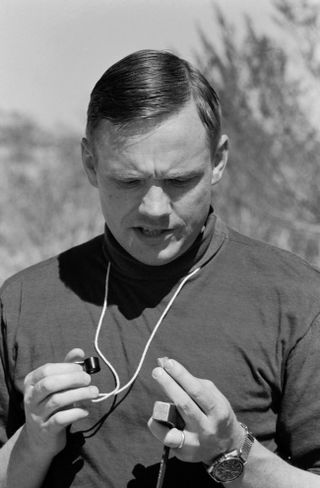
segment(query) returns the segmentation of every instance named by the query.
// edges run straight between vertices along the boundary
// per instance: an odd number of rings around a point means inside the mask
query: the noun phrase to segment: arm
[[[75,422],[87,416],[88,412],[80,405],[75,407],[75,403],[96,398],[99,392],[96,387],[90,385],[91,377],[86,373],[74,361],[84,356],[83,351],[74,349],[67,356],[64,363],[47,364],[28,374],[25,380],[24,403],[26,420],[24,425],[12,436],[0,450],[0,488],[36,488],[40,487],[50,466],[53,457],[65,447],[66,439],[66,427]]]
[[[292,466],[284,461],[276,455],[272,453],[255,440],[246,465],[244,475],[238,479],[224,486],[230,486],[230,488],[293,488],[320,488],[320,476],[300,469]]]
[[[26,434],[25,424],[4,444],[0,451],[0,488],[22,487],[39,488],[51,463],[52,455],[43,451],[32,450]]]
[[[243,437],[243,431],[228,401],[211,381],[194,378],[182,365],[175,361],[166,359],[162,361],[162,366],[154,369],[153,376],[164,392],[177,407],[185,422],[185,440],[182,448],[177,448],[181,441],[181,433],[176,429],[170,429],[151,419],[149,421],[149,427],[153,434],[162,442],[173,449],[174,454],[183,461],[190,462],[202,462],[209,464],[220,455],[240,447]],[[244,474],[236,480],[225,485],[235,488],[295,488],[320,488],[320,476],[301,470],[290,465],[277,456],[266,449],[255,439],[246,464]]]

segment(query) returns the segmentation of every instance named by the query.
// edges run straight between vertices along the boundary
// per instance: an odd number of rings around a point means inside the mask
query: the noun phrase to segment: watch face
[[[218,464],[213,474],[216,480],[223,482],[231,481],[237,478],[242,474],[243,470],[243,463],[240,458],[232,457],[233,458],[223,460]]]

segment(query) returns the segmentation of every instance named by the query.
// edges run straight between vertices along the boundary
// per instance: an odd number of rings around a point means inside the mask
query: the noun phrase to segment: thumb
[[[84,359],[85,358],[85,354],[83,350],[80,348],[73,348],[75,349],[70,350],[65,357],[64,362],[71,362],[80,361]]]

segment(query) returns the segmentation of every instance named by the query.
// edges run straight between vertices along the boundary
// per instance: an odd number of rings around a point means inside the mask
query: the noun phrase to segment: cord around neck
[[[115,379],[115,387],[111,392],[101,393],[97,399],[91,400],[94,402],[100,402],[120,393],[130,387],[134,382],[138,376],[142,368],[144,361],[153,339],[155,336],[165,317],[169,311],[178,295],[185,284],[189,280],[200,270],[200,267],[196,268],[184,277],[179,284],[161,315],[154,328],[146,344],[135,372],[130,380],[125,385],[121,386],[119,375],[114,367],[103,354],[99,346],[99,337],[101,329],[108,305],[108,300],[107,302],[111,266],[109,261],[106,275],[105,296],[103,306],[97,327],[94,342],[95,349],[99,356],[111,371]]]

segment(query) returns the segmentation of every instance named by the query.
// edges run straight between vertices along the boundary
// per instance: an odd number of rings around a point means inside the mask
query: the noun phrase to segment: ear
[[[216,184],[220,181],[222,177],[228,160],[229,146],[229,141],[227,135],[221,135],[213,158],[212,165],[212,177],[211,181],[212,185]]]
[[[98,185],[97,181],[96,166],[96,159],[88,141],[86,138],[83,138],[81,142],[82,160],[84,168],[90,183],[95,187],[99,186]]]

